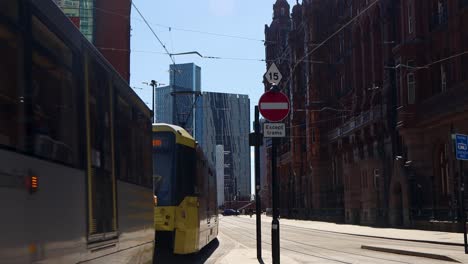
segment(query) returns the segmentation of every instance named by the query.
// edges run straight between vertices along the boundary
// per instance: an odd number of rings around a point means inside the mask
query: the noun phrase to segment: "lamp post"
[[[156,118],[155,101],[155,88],[162,85],[165,85],[157,82],[158,81],[152,80],[148,83],[149,82],[143,82],[141,83],[152,87],[152,108],[153,114],[152,119],[152,123],[154,123],[156,122]]]

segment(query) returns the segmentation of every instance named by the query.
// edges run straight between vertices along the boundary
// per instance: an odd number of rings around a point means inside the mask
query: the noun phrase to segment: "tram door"
[[[87,56],[85,71],[87,87],[86,94],[87,120],[87,137],[88,175],[87,179],[88,189],[88,242],[93,242],[107,240],[117,237],[116,195],[116,191],[114,157],[113,127],[112,84],[103,66],[89,56]]]

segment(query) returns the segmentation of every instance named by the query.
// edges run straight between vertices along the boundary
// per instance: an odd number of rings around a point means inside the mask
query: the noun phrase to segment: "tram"
[[[154,204],[152,187],[151,113],[148,108],[99,52],[87,40],[51,0],[1,0],[0,5],[0,229],[0,263],[152,263],[154,244]]]
[[[213,168],[198,145],[188,132],[177,126],[166,124],[153,124],[153,177],[154,189],[157,200],[157,206],[155,210],[156,248],[171,251],[175,254],[188,254],[197,252],[218,236],[218,216],[216,184],[216,176]]]

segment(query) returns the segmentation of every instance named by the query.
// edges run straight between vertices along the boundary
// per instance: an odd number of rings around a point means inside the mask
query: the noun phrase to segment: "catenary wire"
[[[155,23],[149,23],[152,25],[169,29],[177,31],[194,33],[214,36],[226,38],[240,39],[242,40],[259,42],[263,43],[267,42],[265,40],[249,37],[237,35],[225,34],[221,33],[204,31],[200,30],[190,29],[180,27],[176,27],[168,25],[161,24]],[[110,14],[124,18],[129,20],[133,19],[138,21],[145,22],[144,20],[136,17],[133,17],[125,15],[105,9],[96,7],[90,8],[81,8],[65,7],[65,9],[71,9],[92,10],[96,10],[105,13]]]
[[[153,34],[164,49],[170,58],[174,65],[175,64],[175,60],[174,60],[173,56],[170,55],[170,53],[164,44],[161,40],[157,35],[151,26],[143,15],[137,7],[133,0],[132,2],[132,6],[133,6],[140,16],[144,21],[147,26]]]

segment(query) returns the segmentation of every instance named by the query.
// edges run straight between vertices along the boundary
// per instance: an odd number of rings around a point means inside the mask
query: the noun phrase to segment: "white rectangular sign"
[[[263,131],[264,137],[268,138],[279,137],[285,137],[286,135],[285,123],[265,123],[264,125],[264,129]]]

